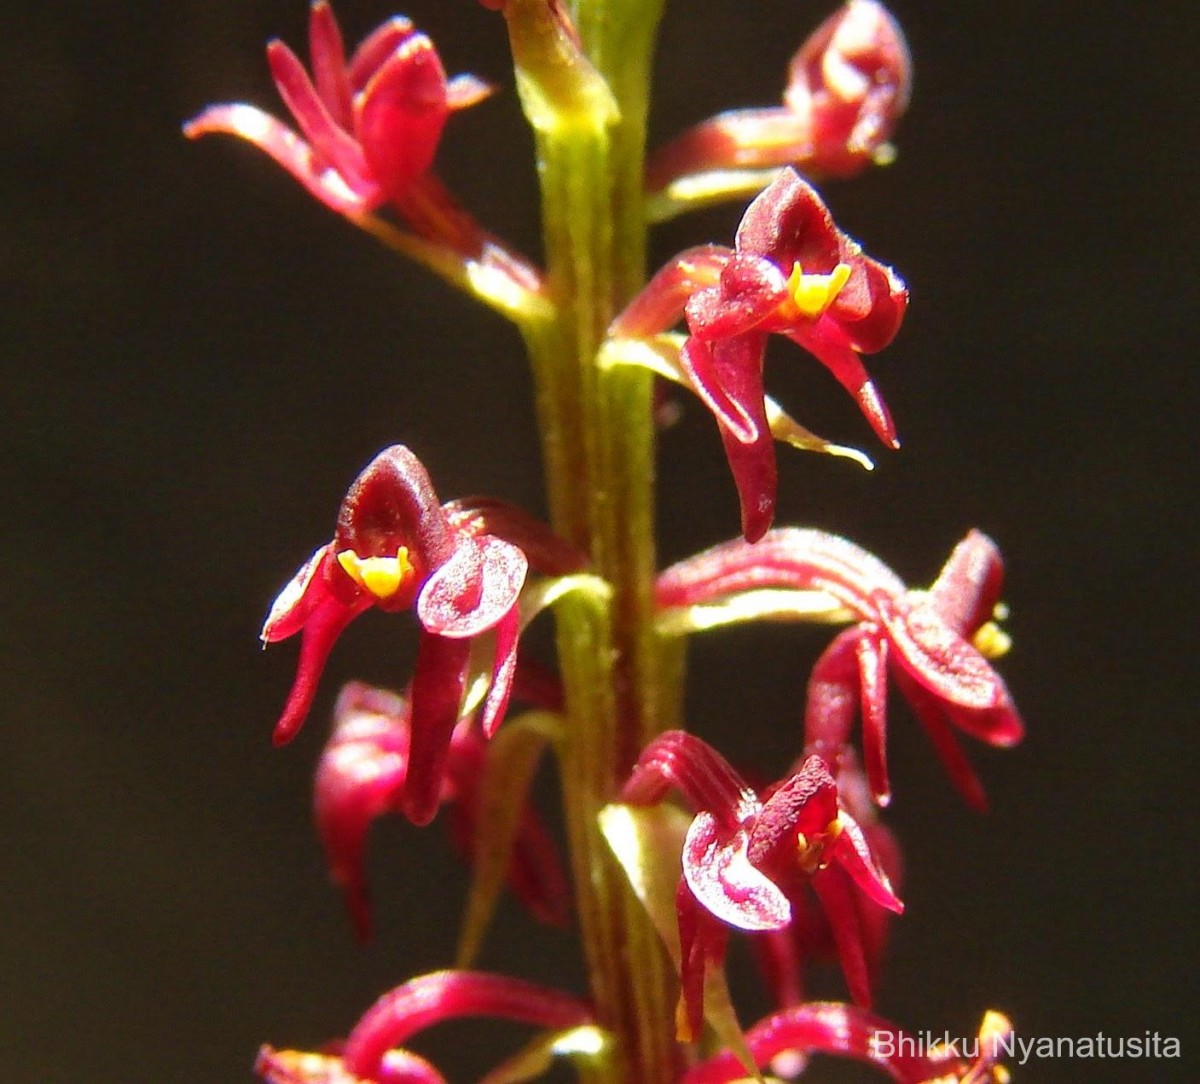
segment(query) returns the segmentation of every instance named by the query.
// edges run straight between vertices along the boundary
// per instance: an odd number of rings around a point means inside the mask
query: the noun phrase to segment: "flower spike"
[[[851,177],[871,164],[891,161],[895,152],[888,140],[908,103],[911,86],[911,61],[901,28],[883,5],[873,0],[850,0],[813,32],[793,57],[781,106],[726,111],[697,124],[651,154],[646,170],[651,217],[659,219],[718,200],[754,194],[773,178],[770,171],[789,166],[810,177]]]
[[[661,270],[610,327],[610,334],[626,338],[656,336],[684,316],[690,333],[679,358],[688,383],[716,418],[740,499],[744,537],[752,542],[761,537],[772,524],[776,497],[775,457],[762,371],[769,334],[779,334],[795,342],[822,363],[853,398],[883,444],[898,448],[895,424],[859,356],[888,346],[898,331],[907,307],[907,289],[894,271],[866,256],[859,245],[839,230],[817,192],[789,168],[749,205],[739,226],[733,250],[712,245],[686,251]]]
[[[338,636],[353,619],[373,606],[388,612],[414,609],[422,627],[411,697],[411,745],[401,808],[414,823],[427,824],[437,809],[452,732],[461,716],[476,643],[489,657],[490,685],[480,718],[485,734],[493,732],[504,712],[512,686],[519,624],[518,600],[529,562],[519,547],[485,533],[455,526],[438,500],[424,467],[408,448],[396,445],[379,454],[354,482],[341,505],[333,540],[315,553],[275,601],[261,635],[266,644],[303,633],[297,677],[274,734],[276,744],[284,744],[296,735],[309,711],[324,664]]]
[[[997,608],[1004,569],[997,547],[986,535],[973,530],[959,543],[930,591],[909,590],[883,562],[846,540],[817,530],[787,528],[771,531],[754,546],[738,540],[718,546],[667,569],[658,579],[657,596],[660,607],[685,607],[763,588],[824,592],[858,617],[858,622],[838,635],[816,663],[809,683],[805,716],[805,750],[835,761],[847,744],[856,713],[861,712],[866,773],[876,802],[886,804],[891,797],[886,767],[887,677],[891,676],[923,725],[958,790],[977,809],[987,806],[982,788],[958,746],[952,726],[994,746],[1008,747],[1022,740],[1024,726],[1003,681],[987,657],[1003,653],[1008,641],[990,619]]]
[[[904,908],[876,863],[860,827],[839,803],[837,785],[824,759],[810,755],[795,774],[757,795],[722,756],[700,739],[683,731],[668,731],[646,746],[620,798],[631,804],[654,804],[672,787],[679,789],[697,812],[684,840],[681,879],[676,901],[682,952],[681,1038],[696,1038],[702,1025],[704,974],[723,960],[728,926],[750,931],[785,930],[794,920],[793,903],[810,884],[824,908],[852,995],[860,1004],[870,1004],[870,990],[856,896],[860,893],[876,905],[898,913]]]

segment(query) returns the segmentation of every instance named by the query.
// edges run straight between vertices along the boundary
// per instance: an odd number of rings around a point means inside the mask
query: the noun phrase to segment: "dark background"
[[[0,580],[0,824],[0,1067],[10,1080],[199,1083],[244,1080],[259,1042],[310,1047],[345,1030],[386,987],[448,962],[465,881],[441,830],[382,823],[371,850],[380,936],[365,952],[354,945],[309,827],[309,779],[337,682],[352,676],[400,685],[412,661],[410,622],[363,619],[339,646],[313,722],[290,749],[273,752],[268,733],[292,674],[294,646],[257,651],[258,622],[277,589],[328,531],[344,486],[380,446],[402,439],[423,455],[444,497],[484,490],[539,508],[536,443],[519,340],[507,327],[325,212],[261,155],[228,139],[186,145],[177,125],[209,101],[242,98],[275,108],[260,45],[274,33],[301,44],[306,11],[300,0],[148,3],[95,0],[10,5],[0,46],[0,271],[5,575]],[[898,924],[880,1010],[911,1028],[969,1035],[987,1006],[1008,1010],[1023,1036],[1172,1034],[1184,1040],[1184,1062],[1038,1062],[1017,1080],[1186,1080],[1194,1051],[1195,521],[1190,512],[1196,238],[1186,218],[1194,181],[1194,20],[1192,4],[896,4],[916,57],[916,93],[894,167],[826,191],[839,223],[908,279],[914,300],[899,342],[871,364],[906,441],[871,477],[839,462],[782,454],[782,517],[850,534],[915,583],[927,582],[968,526],[992,532],[1007,554],[1015,651],[1000,664],[1030,725],[1028,742],[1009,754],[975,750],[995,808],[980,819],[955,800],[912,722],[897,709],[892,741],[897,800],[889,817],[908,848],[907,917]],[[789,54],[831,4],[673,3],[662,36],[656,138],[721,108],[775,101]],[[749,767],[775,772],[795,752],[805,669],[828,635],[796,628],[716,635],[693,650],[692,725]],[[511,91],[451,122],[439,167],[493,230],[537,251],[529,143]],[[662,438],[662,558],[672,561],[735,532],[736,506],[710,418],[689,402],[683,422]],[[508,84],[502,23],[475,4],[414,0],[409,13],[437,39],[448,67]],[[821,433],[864,444],[865,427],[816,366],[780,348],[768,374],[774,392]],[[568,985],[579,981],[571,940],[541,931],[510,905],[484,964]],[[470,1025],[422,1041],[454,1079],[470,1079],[519,1039],[511,1028]],[[738,216],[735,208],[685,218],[656,234],[656,259],[702,239],[727,240]],[[393,11],[374,0],[339,5],[351,41]]]

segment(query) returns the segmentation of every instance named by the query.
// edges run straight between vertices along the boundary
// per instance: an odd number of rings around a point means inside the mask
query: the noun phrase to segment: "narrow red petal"
[[[968,761],[945,717],[943,705],[913,678],[906,673],[899,673],[896,678],[902,692],[924,729],[953,784],[968,804],[981,813],[987,812],[988,804],[986,794],[977,774]]]
[[[364,865],[366,839],[371,822],[391,809],[407,775],[409,736],[409,705],[402,696],[359,683],[351,683],[342,690],[334,710],[335,726],[318,764],[314,789],[314,815],[333,881],[343,889],[358,938],[368,940],[371,926]]]
[[[660,574],[655,587],[659,606],[686,606],[710,601],[730,593],[764,587],[824,590],[865,617],[874,618],[877,593],[902,599],[906,590],[902,581],[876,557],[847,540],[825,532],[802,528],[783,528],[772,530],[753,546],[741,540],[724,543],[677,563]]]
[[[297,125],[321,160],[336,170],[352,191],[361,192],[375,189],[377,182],[359,144],[351,134],[339,126],[318,94],[300,60],[283,42],[276,40],[268,46],[267,55],[271,73],[281,97],[296,121]]]
[[[708,969],[722,966],[727,946],[728,936],[726,928],[713,920],[709,913],[697,902],[685,881],[681,880],[676,891],[676,906],[681,955],[680,971],[681,983],[681,1011],[677,1013],[677,1039],[686,1042],[698,1042],[703,1032],[704,1010],[704,988]]]
[[[694,809],[708,811],[724,829],[731,831],[737,828],[740,822],[756,813],[760,805],[754,792],[724,757],[703,740],[687,732],[677,730],[663,733],[649,743],[642,752],[620,796],[620,801],[641,805],[655,804],[661,801],[672,787],[678,788]]]
[[[548,1029],[564,1029],[589,1023],[592,1018],[588,1005],[562,992],[505,976],[469,971],[441,971],[416,978],[382,996],[361,1019],[346,1040],[342,1059],[348,1071],[367,1080],[374,1079],[388,1051],[401,1045],[413,1035],[437,1023],[454,1018],[474,1016],[497,1017]]]
[[[877,864],[866,840],[863,830],[848,813],[844,812],[840,815],[842,819],[842,831],[832,848],[832,860],[842,868],[861,892],[876,904],[896,914],[902,914],[905,906],[895,894],[886,875]]]
[[[683,251],[655,274],[642,290],[610,326],[609,335],[616,338],[645,337],[667,331],[681,320],[687,300],[698,291],[716,285],[722,265],[733,255],[731,248],[714,245],[702,245]]]
[[[859,710],[861,685],[857,663],[857,645],[863,634],[857,625],[838,634],[819,658],[812,671],[807,688],[804,721],[804,747],[806,751],[820,753],[832,762],[849,740],[855,718]]]
[[[881,806],[889,804],[891,793],[887,767],[887,728],[888,642],[875,627],[871,633],[861,635],[856,642],[856,655],[860,680],[860,692],[863,752],[865,769],[875,801]]]
[[[495,650],[491,680],[480,715],[480,726],[487,737],[492,737],[502,721],[512,692],[518,654],[518,641],[520,626],[520,615],[515,603],[496,625],[494,630]]]
[[[425,825],[432,820],[438,809],[451,737],[459,717],[470,653],[470,641],[462,639],[451,639],[424,631],[420,639],[412,686],[411,745],[409,772],[401,799],[402,812],[416,825]]]
[[[372,173],[389,197],[394,197],[431,168],[449,111],[446,96],[446,74],[432,42],[424,34],[414,33],[404,39],[372,77],[357,100],[355,130]]]
[[[680,356],[680,363],[692,389],[729,433],[741,443],[752,444],[769,431],[765,414],[762,367],[766,343],[765,334],[750,333],[733,338],[710,343],[692,336],[686,341]]]
[[[900,447],[896,430],[885,402],[874,385],[859,355],[850,343],[844,331],[827,315],[815,323],[784,334],[819,360],[858,404],[860,410],[882,443],[894,448]]]
[[[273,741],[276,746],[286,744],[296,736],[308,714],[316,694],[319,680],[335,642],[351,621],[371,605],[369,597],[347,606],[333,597],[325,597],[307,617],[303,627],[300,653],[295,680],[273,734]]]
[[[956,546],[929,592],[934,607],[945,622],[962,636],[970,636],[992,616],[1002,591],[1004,571],[1003,562],[998,547],[987,535],[973,528]]]
[[[828,917],[840,964],[853,1000],[859,1006],[870,1009],[872,1001],[870,981],[857,909],[854,899],[854,888],[842,870],[835,866],[831,866],[813,876],[811,883]]]
[[[353,93],[358,94],[378,70],[414,31],[413,23],[406,17],[398,15],[392,17],[373,31],[357,47],[348,64],[348,75]]]
[[[384,196],[373,183],[352,187],[342,175],[315,156],[313,149],[284,124],[255,107],[240,102],[211,106],[185,125],[183,131],[191,139],[214,133],[234,135],[249,142],[265,153],[303,185],[310,194],[335,212],[345,215],[357,215],[376,210],[384,201]]]
[[[316,0],[310,9],[309,38],[310,61],[318,95],[336,124],[344,130],[349,130],[352,123],[352,93],[347,68],[343,41],[337,21],[327,0]]]
[[[767,426],[765,416],[760,421],[757,439],[750,443],[743,443],[721,424],[719,431],[732,477],[738,494],[742,534],[747,543],[758,542],[771,527],[775,517],[778,483],[777,462],[773,439]]]

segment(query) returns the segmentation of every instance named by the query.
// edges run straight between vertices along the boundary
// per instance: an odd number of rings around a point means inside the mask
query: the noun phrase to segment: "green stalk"
[[[650,67],[660,7],[654,0],[578,0],[572,13],[582,41],[583,53],[545,0],[509,0],[506,10],[522,102],[536,134],[549,294],[557,309],[549,326],[526,334],[535,373],[551,517],[556,530],[589,552],[594,572],[612,586],[611,603],[572,597],[557,607],[557,645],[566,694],[568,723],[561,763],[564,804],[585,955],[599,1021],[616,1039],[612,1062],[603,1072],[604,1081],[670,1084],[681,1068],[674,1033],[675,976],[659,938],[598,831],[597,814],[614,797],[643,744],[676,721],[679,669],[654,627],[654,435],[651,375],[630,367],[602,369],[595,362],[612,318],[644,282],[646,238],[642,181]]]

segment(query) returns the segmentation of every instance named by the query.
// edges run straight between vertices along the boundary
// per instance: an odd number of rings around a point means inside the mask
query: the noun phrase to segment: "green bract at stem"
[[[650,65],[661,7],[657,0],[579,0],[567,11],[545,0],[509,0],[505,7],[521,103],[534,131],[541,187],[547,294],[557,311],[549,328],[527,336],[535,382],[551,516],[555,531],[590,555],[592,571],[612,587],[611,600],[575,591],[556,605],[558,649],[566,696],[567,725],[561,755],[564,804],[586,960],[598,1021],[616,1040],[598,1080],[668,1084],[680,1075],[679,1055],[674,1039],[674,973],[656,932],[604,842],[596,820],[647,741],[677,719],[683,652],[660,636],[654,623],[654,436],[651,374],[640,369],[601,369],[596,360],[612,318],[644,283],[646,238],[643,176]]]

